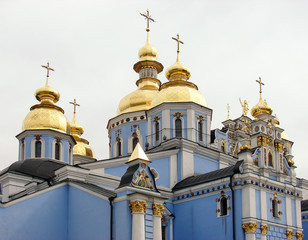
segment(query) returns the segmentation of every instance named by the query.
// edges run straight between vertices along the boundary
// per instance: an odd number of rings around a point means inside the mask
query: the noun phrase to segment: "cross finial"
[[[73,105],[74,105],[74,113],[73,111],[74,115],[74,120],[75,118],[76,110],[76,106],[80,106],[81,105],[77,104],[76,99],[74,99],[74,102],[68,102]]]
[[[171,38],[177,42],[177,61],[179,61],[179,57],[180,47],[180,43],[183,44],[184,44],[184,42],[180,40],[179,35],[180,34],[177,34],[177,38],[173,37]]]
[[[44,69],[45,67],[47,71],[47,75],[46,86],[48,86],[49,73],[50,69],[52,71],[54,71],[54,69],[50,67],[49,68],[49,63],[48,61],[46,66],[42,65],[41,65]]]
[[[263,82],[262,84],[261,77],[258,78],[260,79],[255,81],[259,83],[260,90],[259,91],[261,96],[262,90],[262,85],[264,85],[264,84]]]
[[[154,22],[156,21],[152,18],[151,17],[149,13],[149,12],[148,8],[146,14],[141,13],[139,14],[147,19],[147,26],[146,31],[149,32],[150,30],[149,26],[150,22],[150,21]]]
[[[226,106],[228,112],[227,119],[228,121],[230,118],[230,106],[231,105],[227,104],[227,108]]]

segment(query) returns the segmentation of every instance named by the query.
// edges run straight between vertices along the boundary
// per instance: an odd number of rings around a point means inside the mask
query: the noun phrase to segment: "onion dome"
[[[89,147],[89,142],[85,139],[81,138],[81,136],[84,132],[84,130],[82,126],[77,123],[75,115],[76,115],[76,106],[80,106],[80,105],[76,103],[76,99],[74,99],[74,102],[69,102],[74,105],[74,115],[72,123],[70,124],[71,128],[71,134],[74,139],[75,139],[76,143],[76,144],[73,148],[73,154],[75,155],[79,155],[94,158],[94,154],[90,146]]]
[[[266,101],[262,99],[262,85],[264,85],[265,84],[261,82],[261,78],[260,77],[258,82],[258,80],[256,80],[260,85],[260,96],[259,101],[251,110],[251,115],[256,118],[258,116],[265,113],[271,115],[273,111],[272,107],[268,105]]]
[[[29,112],[25,118],[23,122],[22,130],[41,129],[50,129],[58,131],[64,133],[69,133],[70,129],[69,123],[68,123],[67,119],[64,114],[64,110],[60,107],[54,104],[59,101],[60,97],[59,92],[49,86],[48,81],[49,74],[49,70],[54,70],[49,67],[49,62],[46,66],[42,66],[47,69],[47,80],[45,86],[36,90],[35,95],[36,99],[41,102],[40,103],[31,107]]]
[[[117,112],[118,115],[125,113],[145,110],[149,110],[151,106],[152,99],[157,93],[161,84],[161,83],[157,78],[158,73],[162,72],[163,68],[162,64],[156,61],[158,54],[156,49],[150,44],[149,37],[149,21],[155,21],[149,16],[149,12],[147,10],[147,15],[141,14],[143,16],[147,18],[148,27],[146,28],[147,34],[146,44],[140,49],[138,54],[140,61],[135,64],[133,68],[139,74],[139,78],[136,83],[138,89],[133,92],[122,98],[119,104]]]
[[[190,70],[184,65],[180,62],[179,57],[179,43],[184,43],[179,40],[179,35],[178,38],[172,38],[178,42],[177,58],[175,63],[167,69],[166,74],[166,78],[170,81],[165,83],[161,86],[159,91],[152,101],[151,107],[154,107],[162,103],[167,102],[194,102],[203,106],[207,106],[206,100],[202,94],[198,91],[198,87],[193,83],[188,81],[191,75]]]

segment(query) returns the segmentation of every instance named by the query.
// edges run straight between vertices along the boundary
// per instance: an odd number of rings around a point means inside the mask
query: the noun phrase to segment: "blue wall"
[[[214,171],[219,169],[219,165],[217,160],[198,154],[195,153],[194,156],[194,170],[195,174],[203,174],[209,172]]]
[[[93,240],[106,239],[110,239],[110,210],[109,201],[105,200],[93,195],[73,187],[69,185],[68,190],[68,197],[69,201],[68,212],[68,240],[80,240],[89,239]]]
[[[114,203],[114,229],[113,227],[114,233],[113,235],[115,240],[126,240],[131,238],[132,234],[132,218],[131,213],[129,207],[129,201],[125,200],[127,201],[123,201]]]
[[[2,240],[55,240],[53,239],[62,240],[67,240],[67,221],[68,217],[67,212],[67,205],[68,201],[67,194],[68,186],[64,186],[40,195],[5,208],[0,208],[0,235]]]

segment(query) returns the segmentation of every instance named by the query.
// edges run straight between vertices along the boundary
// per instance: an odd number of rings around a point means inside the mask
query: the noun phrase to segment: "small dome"
[[[152,60],[153,61],[157,60],[157,58],[158,54],[156,49],[150,44],[149,39],[149,35],[147,35],[147,37],[146,44],[141,48],[140,49],[138,53],[140,61],[148,60]]]
[[[75,155],[79,155],[93,158],[95,157],[93,152],[90,146],[88,141],[82,138],[77,135],[72,135],[76,142],[76,144],[73,148],[73,154]]]
[[[39,129],[50,129],[65,133],[69,133],[70,129],[69,130],[70,126],[68,122],[66,117],[65,117],[63,109],[59,107],[54,104],[59,100],[60,94],[55,90],[51,88],[46,84],[46,86],[39,89],[35,91],[35,96],[41,103],[31,107],[29,112],[23,122],[22,130]]]
[[[179,61],[176,61],[176,63],[169,67],[166,71],[166,77],[169,81],[182,80],[187,80],[190,78],[191,74],[189,69]]]
[[[265,100],[264,102],[261,96],[260,99],[257,105],[254,106],[251,110],[251,115],[256,118],[258,116],[265,113],[270,114],[268,115],[272,114],[273,110],[272,107],[269,106]]]

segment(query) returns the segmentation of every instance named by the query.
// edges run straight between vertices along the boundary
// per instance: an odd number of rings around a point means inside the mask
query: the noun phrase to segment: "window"
[[[203,141],[203,126],[202,121],[199,121],[198,124],[198,137],[199,141]]]
[[[133,148],[132,149],[134,150],[136,146],[139,141],[138,137],[134,137],[133,140]]]
[[[220,200],[220,216],[224,216],[228,214],[227,197],[224,195],[223,195]]]
[[[273,159],[272,154],[269,150],[268,153],[268,165],[271,167],[273,167]]]
[[[216,199],[217,205],[216,214],[217,212],[217,217],[221,217],[228,216],[229,214],[229,210],[231,210],[231,207],[229,205],[229,200],[231,197],[227,195],[226,195],[224,191],[221,191],[221,193],[220,197]]]
[[[117,150],[117,156],[121,156],[122,155],[121,150],[121,141],[118,141],[116,146]]]
[[[182,136],[182,123],[181,119],[176,119],[175,122],[175,134],[176,138],[181,138]]]
[[[159,141],[159,122],[157,122],[159,121],[155,122],[155,140],[158,141]]]
[[[35,142],[35,156],[36,158],[40,158],[41,157],[42,147],[41,141],[37,140]]]
[[[25,152],[24,154],[25,146],[24,141],[22,141],[20,147],[20,160],[24,160],[24,158]]]
[[[60,160],[60,154],[61,146],[59,142],[56,142],[55,145],[55,158],[56,160]]]
[[[271,203],[271,207],[273,207],[269,210],[272,212],[272,216],[275,218],[279,218],[282,213],[280,210],[280,206],[281,202],[278,198],[277,193],[275,193],[274,198],[270,198]]]

